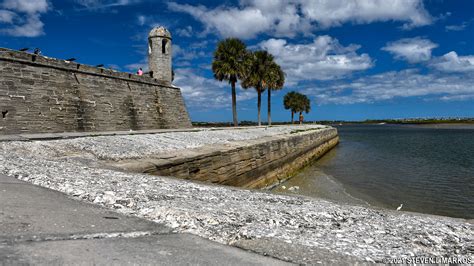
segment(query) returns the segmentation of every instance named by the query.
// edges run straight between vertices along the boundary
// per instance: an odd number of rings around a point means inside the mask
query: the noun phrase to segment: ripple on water
[[[474,219],[474,127],[446,128],[383,125],[338,126],[341,141],[339,145],[314,164],[307,168],[283,185],[287,187],[299,186],[300,190],[292,192],[308,196],[321,197],[333,200],[359,204],[365,201],[372,205],[395,209],[400,203],[404,204],[403,210]],[[280,186],[274,190],[280,192],[286,191]]]

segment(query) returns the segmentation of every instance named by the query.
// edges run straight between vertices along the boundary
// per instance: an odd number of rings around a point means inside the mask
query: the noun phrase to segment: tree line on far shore
[[[236,83],[241,80],[241,86],[246,89],[250,88],[254,88],[258,95],[257,101],[258,117],[258,125],[261,126],[261,97],[263,92],[267,89],[268,101],[268,125],[271,125],[271,92],[274,90],[279,90],[284,87],[285,79],[285,74],[281,68],[274,60],[274,56],[266,51],[249,51],[244,43],[240,40],[236,38],[229,38],[219,42],[214,53],[214,59],[212,63],[212,70],[216,79],[220,81],[226,80],[230,83],[232,91],[232,102],[233,122],[234,126],[238,126],[238,122],[236,104]],[[300,113],[300,121],[303,112],[309,113],[310,109],[310,101],[308,97],[297,92],[288,92],[284,98],[284,108],[291,111],[291,119],[293,124],[295,113]]]

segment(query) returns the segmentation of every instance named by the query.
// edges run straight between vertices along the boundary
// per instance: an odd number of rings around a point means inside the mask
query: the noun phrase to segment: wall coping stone
[[[76,73],[96,76],[113,79],[123,80],[123,81],[140,83],[149,85],[165,87],[179,90],[179,88],[169,84],[168,82],[145,76],[139,76],[131,73],[121,72],[117,71],[74,62],[70,62],[56,58],[52,58],[41,55],[37,55],[26,52],[17,51],[0,47],[0,61],[18,62],[19,63],[56,69],[68,71],[72,73]]]

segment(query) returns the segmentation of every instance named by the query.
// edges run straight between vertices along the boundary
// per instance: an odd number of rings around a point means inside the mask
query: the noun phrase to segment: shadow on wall
[[[81,132],[88,131],[93,131],[95,128],[93,115],[95,111],[94,108],[89,108],[90,102],[86,101],[82,91],[81,90],[81,83],[79,79],[75,73],[73,73],[74,81],[75,79],[75,84],[73,85],[75,98],[74,99],[74,104],[76,107],[76,119],[77,125],[76,130]]]
[[[132,130],[137,130],[139,129],[138,122],[138,114],[137,109],[138,109],[135,105],[133,99],[131,95],[130,95],[126,97],[123,104],[125,114],[126,112],[129,119],[129,125]]]
[[[76,130],[81,132],[94,130],[95,126],[93,121],[95,120],[93,116],[95,110],[89,106],[91,103],[85,100],[80,89],[79,88],[75,88],[74,93],[76,95],[74,104],[76,107],[76,116],[77,126]]]
[[[154,100],[156,112],[155,118],[160,127],[166,127],[166,121],[164,120],[163,111],[164,111],[162,105],[161,99],[159,95],[158,90],[155,89],[155,98]]]

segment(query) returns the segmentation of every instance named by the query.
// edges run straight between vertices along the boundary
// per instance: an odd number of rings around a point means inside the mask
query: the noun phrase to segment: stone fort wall
[[[165,82],[144,76],[139,76],[41,56],[0,48],[0,134],[39,133],[66,132],[135,130],[165,128],[181,128],[192,127],[181,93],[180,89],[169,85]]]

